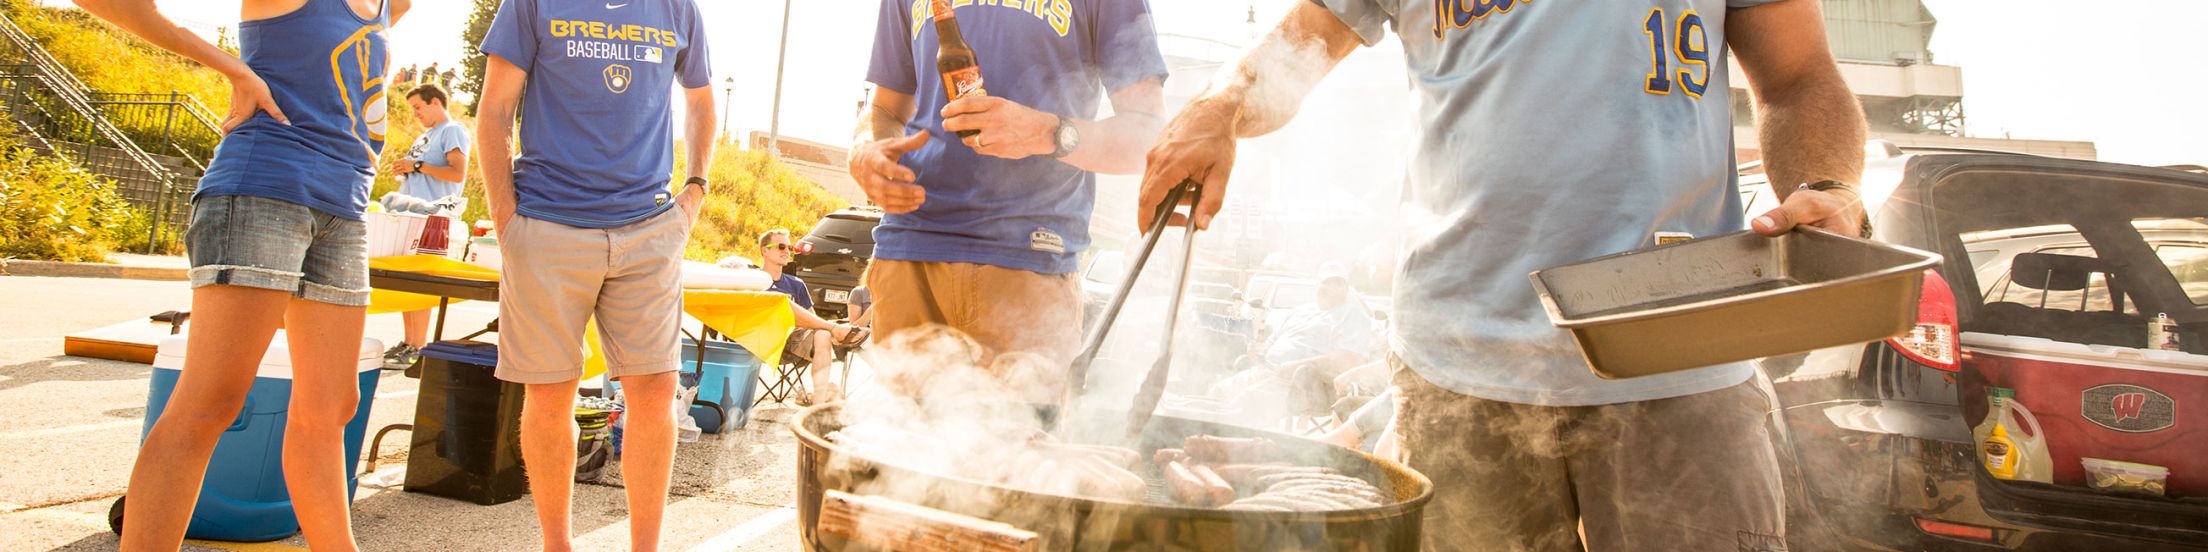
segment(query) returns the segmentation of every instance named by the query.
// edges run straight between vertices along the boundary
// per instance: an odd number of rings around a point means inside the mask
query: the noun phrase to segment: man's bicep
[[[1765,4],[1730,9],[1727,14],[1726,39],[1760,101],[1772,94],[1784,93],[1801,84],[1835,72],[1836,68],[1826,37],[1821,9],[1815,0],[1781,0]]]

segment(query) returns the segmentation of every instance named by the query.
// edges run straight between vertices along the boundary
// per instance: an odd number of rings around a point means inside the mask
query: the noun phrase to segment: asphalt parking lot
[[[119,543],[108,527],[106,512],[117,496],[123,496],[140,434],[152,368],[146,365],[63,355],[63,335],[189,306],[189,290],[184,282],[0,276],[0,423],[0,550],[111,550]],[[704,436],[699,442],[680,445],[662,543],[669,550],[791,550],[798,546],[793,508],[796,441],[782,421],[794,417],[795,407],[769,404],[756,411],[749,427],[730,434]],[[399,490],[407,440],[397,432],[374,453],[379,470],[364,476],[353,506],[353,523],[359,543],[369,550],[533,550],[539,543],[530,497],[491,507]],[[628,518],[617,464],[599,483],[577,485],[573,525],[577,547],[588,550],[627,549]],[[376,390],[369,429],[412,421],[418,381],[387,370]],[[485,302],[454,305],[447,337],[456,337],[494,317],[496,307]],[[304,550],[304,541],[296,536],[272,543],[188,542],[186,550]],[[400,334],[398,315],[370,316],[367,335],[392,343]]]

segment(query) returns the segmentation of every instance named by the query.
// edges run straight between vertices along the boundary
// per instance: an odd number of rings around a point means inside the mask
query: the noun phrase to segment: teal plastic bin
[[[701,351],[697,343],[685,338],[682,349],[682,371],[698,373],[699,390],[690,410],[702,430],[708,433],[720,433],[745,427],[757,390],[757,373],[761,367],[759,359],[741,346],[732,342],[708,340],[702,349],[704,361],[701,369],[698,361]]]
[[[282,471],[282,449],[292,385],[291,361],[284,333],[280,331],[274,336],[240,414],[219,440],[210,459],[186,536],[195,539],[250,542],[279,540],[298,533],[299,528]],[[357,465],[380,373],[382,344],[374,339],[363,339],[358,352],[359,405],[344,431],[348,493],[357,490]],[[167,338],[159,345],[151,380],[142,438],[158,419],[182,375],[187,342],[183,334]]]

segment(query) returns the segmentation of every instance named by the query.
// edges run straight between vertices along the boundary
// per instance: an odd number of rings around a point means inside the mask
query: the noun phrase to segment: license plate
[[[849,301],[849,291],[845,290],[837,290],[831,289],[825,291],[824,298],[826,302],[841,303],[845,303]]]

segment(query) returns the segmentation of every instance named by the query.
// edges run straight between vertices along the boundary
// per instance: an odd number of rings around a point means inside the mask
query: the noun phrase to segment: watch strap
[[[694,185],[698,186],[702,192],[710,193],[710,185],[708,180],[702,177],[692,176],[683,181],[685,186]]]

